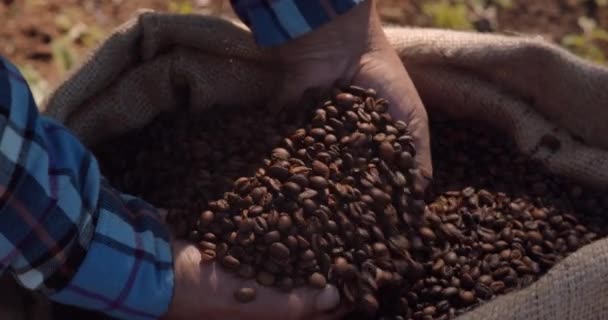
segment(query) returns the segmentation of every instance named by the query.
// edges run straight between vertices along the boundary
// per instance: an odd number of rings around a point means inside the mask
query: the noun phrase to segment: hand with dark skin
[[[373,88],[378,92],[378,96],[386,99],[391,103],[390,112],[395,120],[402,120],[406,122],[414,139],[416,150],[416,163],[421,175],[417,179],[416,191],[424,191],[432,177],[432,168],[427,113],[415,87],[394,48],[390,45],[382,28],[381,22],[375,6],[375,0],[367,0],[349,12],[335,19],[331,23],[286,44],[276,49],[284,70],[285,77],[281,95],[274,105],[281,106],[297,105],[301,98],[311,91],[318,95],[327,94],[326,90],[336,86],[354,85],[365,88]]]
[[[424,190],[432,174],[427,115],[419,96],[409,76],[395,50],[390,46],[382,28],[373,0],[368,0],[326,25],[275,49],[285,73],[283,93],[275,103],[279,106],[297,105],[309,89],[327,89],[339,85],[355,85],[366,88],[374,88],[380,96],[391,102],[391,114],[395,120],[404,120],[409,126],[417,150],[416,161],[421,174],[417,182],[417,189]],[[175,285],[173,300],[165,319],[243,319],[269,319],[321,320],[340,319],[344,314],[344,308],[337,308],[340,302],[338,290],[331,285],[322,290],[303,288],[297,289],[287,294],[276,289],[260,286],[253,280],[243,280],[224,270],[216,263],[202,263],[200,250],[194,245],[180,241],[173,242]],[[233,296],[235,291],[243,287],[254,287],[257,291],[257,299],[247,304],[238,303]]]
[[[289,293],[282,292],[276,289],[260,285],[254,280],[244,280],[225,270],[216,262],[202,262],[200,250],[196,246],[186,242],[176,241],[173,246],[174,254],[175,289],[173,302],[168,313],[164,319],[177,320],[195,319],[200,320],[228,320],[232,319],[261,320],[281,320],[285,319],[304,320],[324,320],[339,319],[345,314],[343,309],[336,310],[340,300],[338,291],[335,287],[327,285],[325,289],[300,288],[293,290]],[[256,299],[246,304],[240,303],[235,300],[234,293],[240,288],[256,288],[257,295]]]

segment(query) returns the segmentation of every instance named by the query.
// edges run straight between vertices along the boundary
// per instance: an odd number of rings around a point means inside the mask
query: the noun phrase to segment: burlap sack
[[[508,132],[515,140],[521,151],[543,162],[553,173],[569,177],[583,184],[600,188],[608,186],[608,70],[587,63],[540,39],[421,29],[387,28],[388,35],[403,59],[430,113],[440,111],[454,117],[480,120]],[[197,110],[213,105],[254,105],[265,102],[278,87],[282,78],[269,53],[256,48],[247,32],[226,21],[198,16],[180,16],[145,12],[120,28],[77,70],[52,95],[45,106],[46,112],[71,128],[86,144],[90,145],[144,125],[161,111],[187,107]],[[461,319],[608,319],[608,240],[601,240],[580,250],[559,264],[537,283],[519,292],[501,297],[465,315]],[[561,147],[556,151],[545,147],[540,141],[548,133],[560,139]]]

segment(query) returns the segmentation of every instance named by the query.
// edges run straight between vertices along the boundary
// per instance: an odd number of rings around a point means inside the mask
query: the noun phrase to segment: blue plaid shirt
[[[9,272],[24,287],[46,293],[53,301],[103,312],[120,319],[155,319],[166,312],[172,298],[173,284],[172,256],[168,230],[163,224],[157,210],[142,200],[116,191],[101,176],[97,160],[68,129],[50,119],[40,115],[26,82],[15,66],[0,57],[0,273]],[[252,29],[259,43],[263,45],[276,45],[297,37],[318,27],[354,6],[362,0],[232,0],[235,11]]]

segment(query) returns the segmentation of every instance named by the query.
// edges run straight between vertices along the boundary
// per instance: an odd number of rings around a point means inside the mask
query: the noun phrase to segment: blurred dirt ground
[[[127,20],[140,8],[182,13],[200,13],[231,16],[232,12],[228,0],[0,0],[0,55],[6,56],[18,65],[31,84],[37,99],[41,98],[51,90],[67,71],[71,68],[113,28]],[[493,32],[537,34],[562,45],[582,56],[598,63],[606,63],[608,56],[608,0],[379,0],[380,12],[387,23],[415,26],[436,27]]]

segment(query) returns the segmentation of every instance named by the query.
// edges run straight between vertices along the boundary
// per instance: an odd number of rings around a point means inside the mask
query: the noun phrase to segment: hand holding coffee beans
[[[259,288],[272,287],[272,294],[290,295],[301,290],[319,290],[333,284],[339,289],[342,301],[355,311],[347,319],[450,319],[484,301],[530,284],[566,255],[602,235],[606,225],[599,214],[608,204],[602,197],[546,174],[537,166],[516,153],[514,146],[483,126],[438,120],[432,122],[436,174],[432,189],[426,198],[411,186],[417,176],[414,159],[416,155],[407,124],[391,119],[388,103],[370,90],[353,87],[335,93],[332,99],[314,110],[271,116],[265,111],[214,110],[198,118],[191,115],[161,119],[142,131],[100,148],[99,153],[104,171],[120,189],[133,192],[159,206],[171,208],[168,218],[178,236],[196,243],[201,255],[202,266],[221,266],[222,272],[243,280],[243,285],[231,287],[228,298],[247,309],[271,294]],[[134,144],[142,148],[131,158],[115,159],[114,154],[125,154]]]

